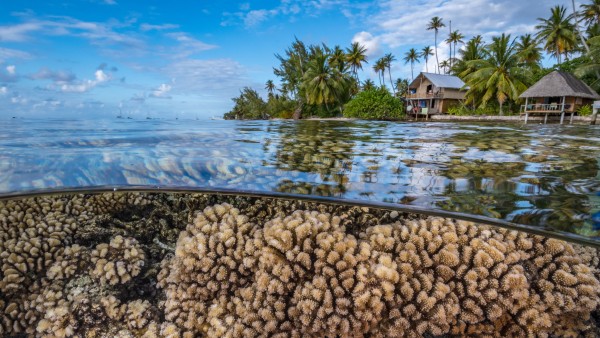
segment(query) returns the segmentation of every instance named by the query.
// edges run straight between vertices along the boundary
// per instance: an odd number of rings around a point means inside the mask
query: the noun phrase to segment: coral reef
[[[392,211],[267,198],[198,194],[176,194],[109,193],[92,195],[50,196],[0,201],[0,334],[4,337],[265,337],[525,337],[591,337],[599,335],[600,257],[598,250],[548,238],[456,220],[399,213]]]

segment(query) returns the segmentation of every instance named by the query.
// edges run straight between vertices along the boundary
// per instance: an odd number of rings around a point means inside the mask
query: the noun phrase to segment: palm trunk
[[[439,73],[439,62],[437,48],[437,28],[435,31],[435,46],[436,66],[437,64],[436,73],[440,74]]]
[[[425,58],[426,64],[426,71],[428,74],[428,63],[427,65],[428,61],[427,57]]]
[[[500,105],[499,112],[499,116],[503,116],[504,115],[503,110],[503,101],[502,103],[499,99],[498,103],[499,101],[499,107]]]
[[[414,64],[415,63],[411,62],[411,81],[414,81]]]
[[[388,72],[391,86],[392,91],[395,96],[395,90],[392,79],[391,74],[391,68],[388,68]]]

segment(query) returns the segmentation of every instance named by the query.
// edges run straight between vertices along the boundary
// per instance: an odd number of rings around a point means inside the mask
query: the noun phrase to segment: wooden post
[[[548,115],[546,112],[544,120],[544,124],[547,124],[547,119]]]
[[[596,103],[599,101],[594,101],[593,110],[592,117],[591,115],[591,120],[590,124],[593,125],[597,124],[596,123],[596,120],[598,112],[598,105]]]
[[[565,112],[563,110],[561,113],[560,123],[561,125],[563,124]]]
[[[561,111],[564,112],[565,110],[565,108],[564,110],[566,98],[567,97],[563,96],[562,102],[561,106],[562,104]]]
[[[526,97],[524,112],[527,112],[528,108],[528,97]]]
[[[525,115],[525,119],[524,123],[527,124],[528,118],[528,112],[526,112]]]
[[[573,120],[573,118],[574,112],[571,112],[570,120],[569,124],[572,124]]]

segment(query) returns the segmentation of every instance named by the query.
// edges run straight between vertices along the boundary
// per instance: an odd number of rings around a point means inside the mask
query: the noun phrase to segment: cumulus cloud
[[[372,58],[377,55],[380,55],[381,51],[379,40],[380,39],[375,37],[370,33],[365,31],[361,31],[363,32],[356,33],[352,39],[352,43],[357,42],[363,46],[367,49],[366,53],[369,58]]]
[[[86,80],[76,83],[67,83],[59,84],[58,89],[62,92],[75,92],[79,93],[86,92],[90,90],[100,84],[107,82],[112,79],[111,74],[107,73],[100,69],[97,69],[94,74],[95,78],[92,80]]]
[[[16,73],[16,66],[14,65],[8,65],[6,68],[7,73],[10,75],[15,75]]]
[[[8,92],[8,88],[5,86],[0,86],[0,95],[6,95]]]
[[[549,8],[555,5],[570,5],[569,1],[561,0],[550,3],[544,0],[532,0],[528,1],[516,0],[507,0],[500,2],[494,2],[487,0],[434,0],[402,1],[384,0],[379,3],[378,10],[370,20],[374,27],[372,33],[384,43],[393,48],[406,45],[421,44],[428,43],[433,44],[434,32],[426,30],[427,23],[431,17],[438,16],[442,18],[446,26],[439,31],[438,42],[443,41],[448,34],[450,21],[452,21],[452,30],[459,30],[468,37],[480,34],[484,36],[496,35],[502,32],[521,34],[533,32],[536,21],[536,16],[544,16],[550,13]],[[542,11],[547,8],[548,12]]]
[[[172,87],[171,85],[165,84],[161,84],[161,85],[152,91],[149,96],[154,98],[158,98],[171,99],[171,96],[167,94],[171,91]]]

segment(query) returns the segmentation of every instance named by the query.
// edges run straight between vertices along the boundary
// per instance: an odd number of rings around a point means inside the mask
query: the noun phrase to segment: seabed
[[[288,337],[448,337],[599,336],[600,261],[597,249],[542,236],[453,219],[383,209],[274,198],[202,193],[117,192],[111,193],[47,195],[0,200],[0,336],[5,337],[239,337],[267,336]]]

